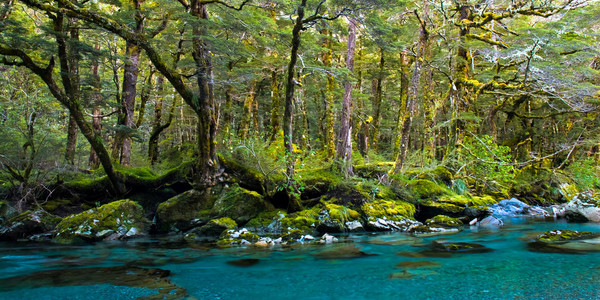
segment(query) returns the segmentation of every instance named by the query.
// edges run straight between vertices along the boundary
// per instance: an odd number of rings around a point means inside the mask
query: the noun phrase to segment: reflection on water
[[[600,299],[600,252],[596,252],[598,244],[593,242],[553,245],[551,250],[539,252],[532,240],[542,232],[555,229],[586,230],[600,233],[600,225],[588,224],[544,223],[519,220],[497,230],[483,230],[467,229],[457,234],[440,237],[413,237],[398,233],[378,234],[356,234],[339,237],[346,243],[333,245],[294,245],[271,248],[213,248],[162,239],[73,246],[46,244],[0,244],[0,299],[183,299],[261,299],[265,298],[288,299],[450,299],[481,298],[492,299],[537,298],[552,299],[565,298]],[[573,251],[580,255],[563,254]]]

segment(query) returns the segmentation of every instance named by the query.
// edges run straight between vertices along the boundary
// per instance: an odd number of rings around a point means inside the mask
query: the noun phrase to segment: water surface
[[[573,254],[531,252],[527,244],[544,231],[557,229],[584,230],[600,232],[600,225],[544,222],[514,219],[498,230],[482,230],[467,228],[458,234],[432,237],[412,237],[402,233],[358,234],[339,236],[346,243],[330,245],[298,245],[263,248],[250,247],[216,248],[170,242],[161,239],[75,246],[29,243],[0,243],[0,299],[17,299],[176,299],[182,296],[199,299],[422,299],[600,299],[600,252]],[[431,243],[435,240],[440,241],[477,243],[493,250],[485,253],[443,253],[431,251]]]

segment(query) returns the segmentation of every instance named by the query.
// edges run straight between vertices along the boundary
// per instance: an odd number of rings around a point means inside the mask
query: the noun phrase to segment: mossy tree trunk
[[[253,109],[255,100],[256,84],[256,80],[251,80],[249,84],[248,91],[243,104],[242,116],[238,133],[238,137],[241,141],[245,141],[248,137],[250,126],[253,121],[252,114],[253,116]]]
[[[340,126],[336,149],[337,150],[336,161],[338,165],[339,171],[347,177],[353,175],[352,158],[352,128],[351,124],[352,108],[352,94],[353,84],[347,81],[344,85],[344,93],[340,118]],[[349,24],[348,44],[346,64],[350,73],[352,73],[354,69],[354,62],[356,39],[356,22],[353,18],[348,18]]]
[[[280,113],[281,99],[280,95],[278,79],[278,75],[276,70],[271,70],[271,80],[270,82],[271,86],[271,115],[270,119],[271,125],[271,131],[269,140],[269,144],[276,140],[279,134],[280,128],[281,130]]]
[[[325,29],[322,33],[324,35],[324,39],[322,45],[326,50],[323,53],[323,63],[325,68],[328,69],[326,88],[324,92],[323,103],[323,122],[322,126],[323,146],[326,159],[331,159],[335,156],[334,110],[333,112],[334,102],[335,81],[332,73],[332,55],[333,51],[332,47],[332,34],[330,30]]]
[[[373,115],[373,119],[372,123],[373,129],[371,132],[371,147],[375,152],[378,146],[379,140],[379,131],[381,116],[381,111],[383,95],[383,90],[382,85],[384,77],[385,54],[383,48],[380,48],[380,56],[379,67],[377,75],[375,81],[373,85],[373,96],[372,94],[374,112]]]
[[[64,35],[60,38],[59,47],[63,48],[64,54],[60,61],[61,71],[61,79],[67,84],[68,88],[66,88],[67,95],[74,101],[79,101],[81,97],[79,69],[79,55],[77,50],[79,39],[79,30],[76,24],[76,20],[68,17],[66,29],[62,24],[61,27],[64,30],[57,34]],[[76,152],[78,129],[77,124],[73,116],[69,115],[69,119],[67,127],[67,141],[65,153],[65,159],[68,164],[72,165],[76,164],[74,160]]]
[[[394,143],[393,157],[397,157],[400,150],[401,140],[402,135],[401,134],[404,118],[405,113],[407,109],[407,104],[409,85],[410,81],[409,78],[409,74],[410,60],[408,56],[405,52],[400,52],[400,62],[401,64],[399,78],[400,76],[400,97],[399,95],[400,105],[398,111],[395,128],[396,136]]]
[[[98,58],[94,56],[91,60],[91,72],[92,76],[91,81],[92,88],[91,93],[89,97],[92,102],[93,109],[92,114],[92,126],[93,130],[96,135],[101,135],[101,130],[102,126],[101,123],[102,119],[101,114],[101,109],[100,107],[102,99],[101,94],[101,79],[99,73],[99,62]],[[89,165],[91,169],[97,169],[100,165],[99,157],[93,147],[91,147],[90,152],[89,161]],[[93,47],[96,51],[100,50],[100,46],[101,45],[97,44]]]

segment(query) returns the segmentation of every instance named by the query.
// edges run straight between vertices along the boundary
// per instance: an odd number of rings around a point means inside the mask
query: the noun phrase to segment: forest
[[[598,43],[600,8],[595,0],[396,0],[392,1],[302,0],[2,0],[0,7],[0,192],[3,210],[12,207],[19,213],[40,210],[61,218],[128,197],[141,205],[148,220],[159,216],[158,231],[169,232],[163,224],[195,218],[184,210],[201,211],[203,224],[174,225],[182,232],[227,215],[241,226],[262,213],[280,209],[299,218],[317,219],[321,208],[347,222],[367,213],[367,207],[385,207],[386,213],[424,221],[442,211],[452,215],[446,204],[462,208],[516,197],[531,204],[544,205],[568,202],[578,192],[594,193],[599,186],[600,58]],[[180,199],[183,194],[191,198],[184,207],[167,212],[165,199]],[[230,207],[220,202],[233,201]]]

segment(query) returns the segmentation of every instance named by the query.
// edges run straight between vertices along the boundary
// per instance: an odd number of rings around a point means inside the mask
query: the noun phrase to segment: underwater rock
[[[454,242],[439,240],[437,240],[432,242],[431,246],[434,251],[446,252],[455,253],[484,253],[494,251],[494,249],[488,248],[482,245],[473,243],[461,242]]]
[[[448,228],[453,228],[460,227],[464,225],[462,221],[458,219],[443,215],[438,215],[430,219],[426,220],[426,225],[430,226],[434,226]]]
[[[34,236],[49,232],[54,229],[61,220],[61,218],[50,214],[41,210],[35,211],[26,211],[4,222],[0,228],[0,240],[11,240],[28,239]]]
[[[580,193],[564,206],[565,211],[565,215],[568,221],[573,222],[600,222],[600,200],[594,195],[590,193]]]
[[[387,277],[391,280],[400,279],[410,279],[415,277],[416,275],[409,272],[410,271],[404,270],[402,272],[398,272],[390,273]]]
[[[109,203],[99,207],[74,215],[69,216],[63,219],[56,227],[56,234],[53,240],[64,243],[70,243],[76,241],[93,241],[106,240],[123,239],[135,236],[143,235],[149,226],[149,222],[144,216],[143,208],[138,204],[130,200],[126,199]]]
[[[362,251],[354,245],[350,244],[345,244],[343,245],[336,245],[316,253],[312,254],[315,258],[322,259],[345,259],[358,258],[368,256],[372,256],[375,254],[369,254]]]
[[[49,287],[82,286],[100,284],[109,284],[117,286],[138,287],[157,290],[159,294],[137,298],[140,299],[166,299],[170,300],[181,299],[189,296],[185,289],[174,284],[169,280],[170,271],[160,269],[119,266],[117,267],[98,267],[54,270],[42,271],[26,275],[4,278],[0,282],[0,292],[12,291],[13,290]]]
[[[551,253],[580,254],[590,252],[600,252],[600,233],[596,232],[564,230],[553,230],[540,234],[535,241],[528,243],[528,250],[535,252]]]
[[[489,216],[477,223],[478,226],[482,227],[491,228],[495,228],[500,227],[504,225],[503,221],[493,216]]]
[[[440,267],[441,265],[440,263],[429,261],[404,261],[397,264],[396,263],[396,267],[405,268],[427,268]]]
[[[245,259],[241,259],[229,261],[227,261],[227,265],[228,264],[240,267],[245,267],[252,266],[258,264],[260,260],[259,259],[251,258],[247,258]]]
[[[489,208],[493,216],[500,217],[517,217],[521,216],[542,217],[550,217],[550,214],[545,210],[541,208],[529,205],[515,198],[502,200],[496,204],[491,205]]]

